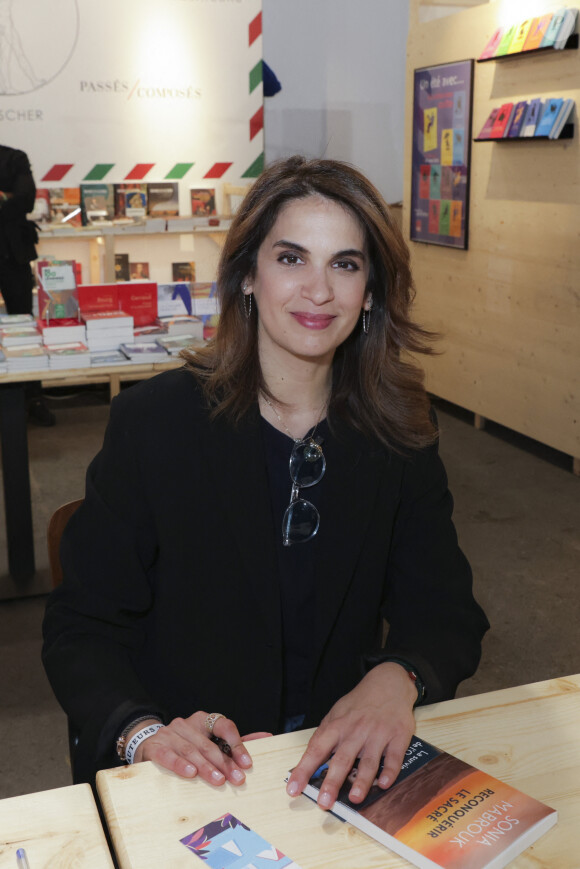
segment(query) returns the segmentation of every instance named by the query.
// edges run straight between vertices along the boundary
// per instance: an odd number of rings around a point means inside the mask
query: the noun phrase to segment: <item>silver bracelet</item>
[[[125,762],[128,764],[133,764],[134,760],[134,755],[139,745],[140,745],[147,739],[155,734],[161,728],[165,726],[161,723],[151,724],[137,732],[128,743],[125,749]]]

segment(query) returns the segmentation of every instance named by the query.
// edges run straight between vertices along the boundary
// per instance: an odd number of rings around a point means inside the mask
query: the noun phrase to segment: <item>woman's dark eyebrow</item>
[[[278,247],[289,248],[304,253],[309,253],[308,249],[301,244],[282,239],[273,244],[274,248]],[[344,249],[346,250],[337,251],[333,256],[343,257],[344,256],[353,256],[364,260],[365,256],[364,252],[358,249]]]

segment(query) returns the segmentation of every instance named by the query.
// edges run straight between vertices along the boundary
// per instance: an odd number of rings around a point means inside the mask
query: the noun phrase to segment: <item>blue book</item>
[[[549,135],[549,138],[554,139],[558,139],[573,110],[575,103],[573,99],[569,98],[564,100],[561,107],[555,122]]]
[[[542,109],[542,101],[540,98],[536,98],[531,100],[526,111],[521,135],[524,137],[533,137]]]
[[[528,105],[527,101],[524,100],[517,103],[515,107],[508,133],[508,137],[519,137],[522,135],[522,131]]]
[[[557,117],[563,102],[563,98],[549,98],[546,102],[541,116],[535,130],[534,136],[538,137],[543,136],[549,136]]]
[[[541,48],[553,47],[562,24],[567,8],[563,7],[555,12],[553,15],[547,30],[540,45]]]

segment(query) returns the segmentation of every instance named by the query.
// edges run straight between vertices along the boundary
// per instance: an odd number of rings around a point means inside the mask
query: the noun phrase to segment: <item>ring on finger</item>
[[[205,726],[210,736],[212,736],[215,724],[221,718],[226,718],[222,713],[211,713],[206,717],[205,722]]]

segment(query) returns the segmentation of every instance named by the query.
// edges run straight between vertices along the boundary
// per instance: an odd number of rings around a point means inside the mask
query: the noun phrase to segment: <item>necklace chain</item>
[[[269,406],[284,429],[291,439],[297,444],[302,442],[306,438],[297,438],[292,434],[274,405],[262,391],[262,396],[267,405]],[[313,440],[318,426],[322,419],[326,406],[326,400],[321,408],[317,421],[311,434],[308,438],[309,440]]]

